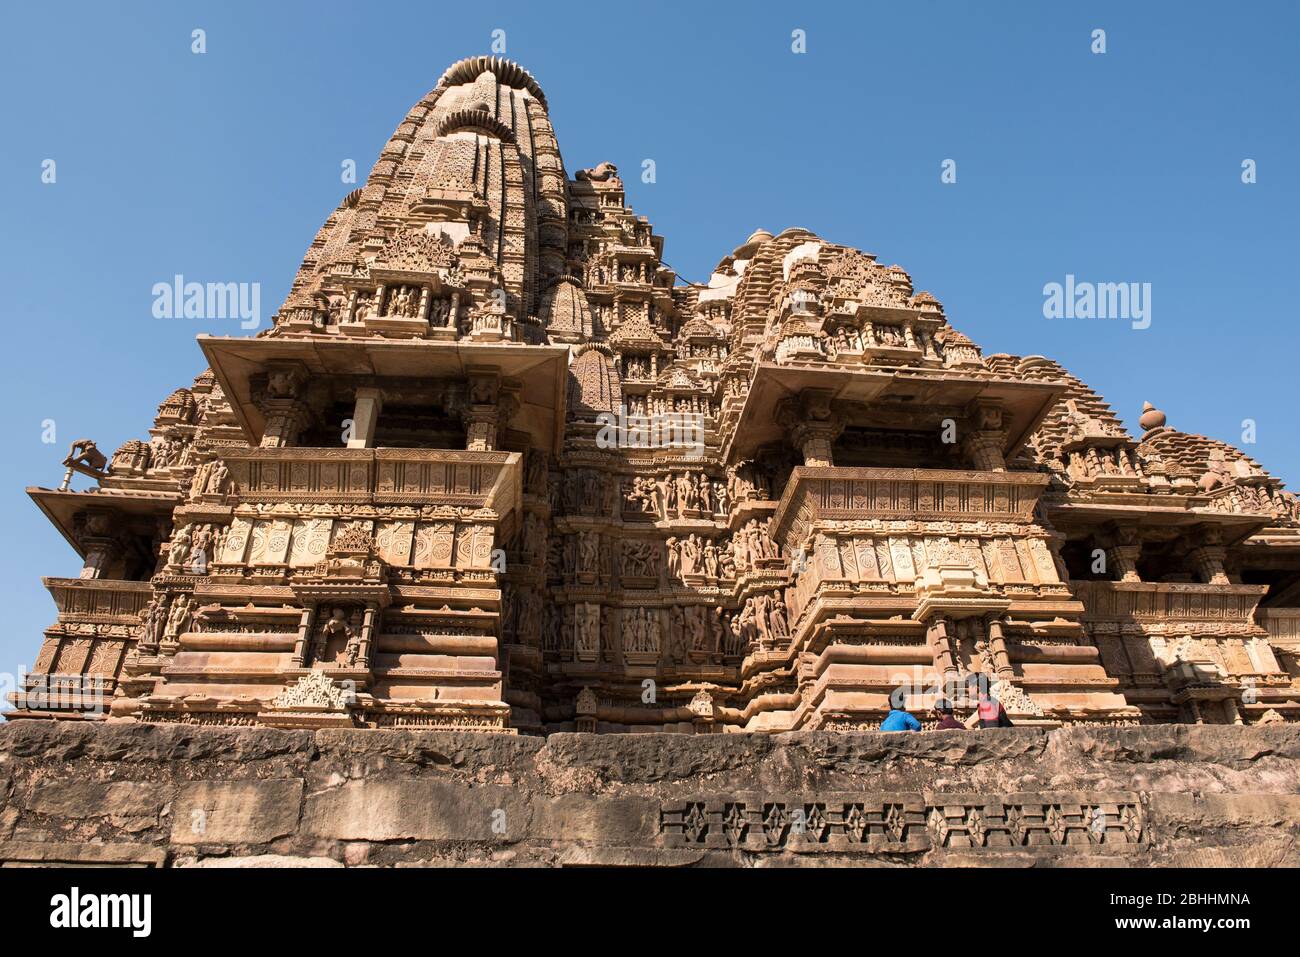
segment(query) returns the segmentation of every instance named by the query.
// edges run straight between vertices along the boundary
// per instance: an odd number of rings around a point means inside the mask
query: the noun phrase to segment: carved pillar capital
[[[73,533],[78,545],[84,553],[84,564],[79,576],[83,579],[94,579],[114,577],[111,573],[113,567],[122,556],[124,549],[121,541],[122,521],[118,513],[110,509],[89,509],[74,516]]]
[[[790,443],[802,453],[805,466],[833,466],[832,446],[844,428],[844,420],[831,408],[831,396],[829,391],[810,389],[802,392],[796,397],[789,397],[778,403],[774,420],[786,430]]]
[[[1128,582],[1140,582],[1141,578],[1136,565],[1141,555],[1141,537],[1135,527],[1112,524],[1101,534],[1094,539],[1105,552],[1107,563],[1116,580]]]
[[[1005,413],[1000,403],[983,400],[975,400],[968,407],[963,442],[963,451],[974,467],[979,470],[1000,472],[1007,471],[1003,451],[1006,441]]]

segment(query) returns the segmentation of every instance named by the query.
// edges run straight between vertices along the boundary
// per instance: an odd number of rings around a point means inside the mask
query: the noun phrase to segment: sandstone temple
[[[1050,358],[984,353],[902,269],[797,228],[755,232],[719,262],[706,286],[681,282],[663,262],[663,238],[629,207],[614,164],[567,173],[538,81],[508,60],[478,56],[455,63],[402,120],[365,182],[325,218],[271,327],[253,337],[198,336],[206,369],[163,401],[148,433],[105,455],[88,439],[73,445],[62,486],[28,493],[85,563],[78,578],[45,578],[58,611],[7,718],[295,727],[462,728],[534,735],[560,731],[766,732],[876,728],[898,686],[918,712],[974,674],[987,676],[1017,725],[1300,722],[1300,502],[1258,463],[1231,445],[1174,428],[1150,405],[1130,430],[1097,393]]]

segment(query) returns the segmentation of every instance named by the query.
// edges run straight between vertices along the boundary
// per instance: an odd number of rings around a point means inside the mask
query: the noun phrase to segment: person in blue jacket
[[[890,695],[890,712],[882,722],[879,730],[888,732],[903,731],[918,731],[922,728],[920,722],[904,709],[906,690],[900,687]]]

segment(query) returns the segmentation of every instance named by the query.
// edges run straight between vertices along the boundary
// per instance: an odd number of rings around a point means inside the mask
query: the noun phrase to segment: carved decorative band
[[[733,797],[690,799],[662,807],[659,830],[665,845],[758,851],[917,852],[943,848],[1006,850],[1018,847],[1062,846],[1077,850],[1147,843],[1144,811],[1137,794],[1020,794],[993,800],[974,795],[857,795],[850,793],[817,796],[737,794]]]

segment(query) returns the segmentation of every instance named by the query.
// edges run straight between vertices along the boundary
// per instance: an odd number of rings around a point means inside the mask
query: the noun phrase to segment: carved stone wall
[[[1292,726],[1027,729],[906,735],[809,732],[772,736],[603,735],[561,734],[544,739],[464,732],[211,729],[27,721],[0,728],[0,863],[109,863],[167,867],[193,866],[466,864],[480,866],[566,865],[777,866],[801,865],[1012,866],[1296,866],[1300,800],[1300,730]],[[286,696],[286,705],[315,703],[316,691]]]

